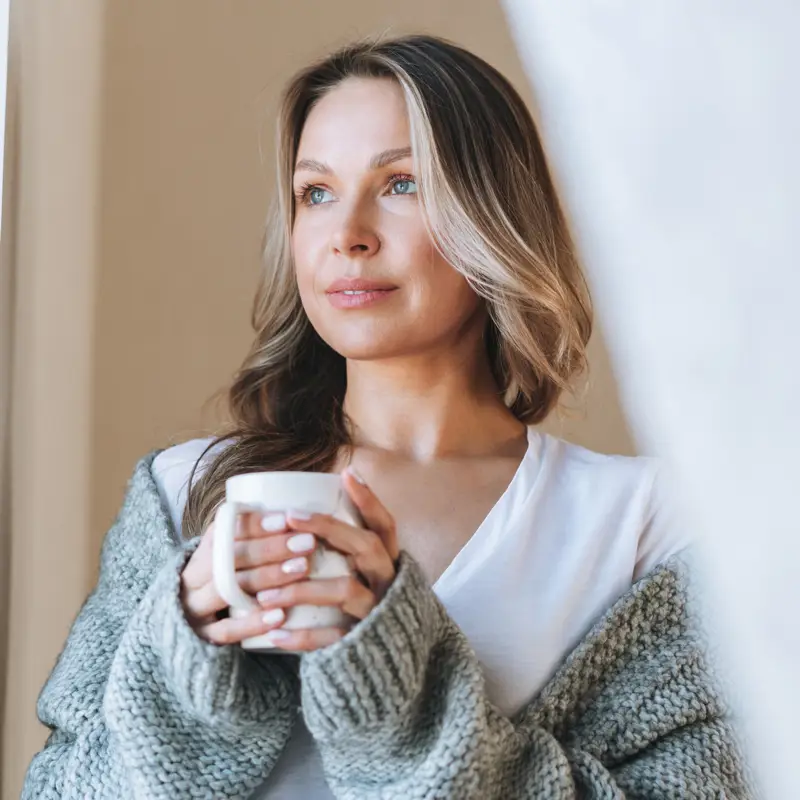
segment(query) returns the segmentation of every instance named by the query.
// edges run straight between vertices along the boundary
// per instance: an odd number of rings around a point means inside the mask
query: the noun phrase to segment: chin
[[[365,344],[361,346],[339,347],[334,349],[342,356],[348,360],[357,361],[376,361],[385,359],[400,355],[397,349],[392,349],[377,347],[373,344]]]
[[[344,340],[341,336],[328,338],[323,337],[329,346],[346,359],[357,361],[375,361],[395,357],[404,353],[408,347],[402,347],[396,342],[382,341],[378,338],[365,339],[361,337],[357,340]]]

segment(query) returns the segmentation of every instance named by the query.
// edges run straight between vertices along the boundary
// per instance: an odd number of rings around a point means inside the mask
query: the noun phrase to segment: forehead
[[[398,83],[390,79],[349,78],[327,93],[312,109],[304,125],[299,144],[297,159],[306,158],[326,162],[336,169],[338,164],[364,167],[374,153],[390,149],[410,146],[410,130],[404,95]]]

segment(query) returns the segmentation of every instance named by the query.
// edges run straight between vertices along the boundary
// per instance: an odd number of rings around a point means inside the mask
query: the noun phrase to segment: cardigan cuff
[[[417,564],[408,553],[402,551],[396,577],[384,596],[371,612],[341,639],[333,644],[302,656],[300,670],[303,711],[307,726],[317,740],[322,741],[361,727],[379,725],[403,717],[408,706],[419,694],[424,684],[430,653],[440,636],[444,611]]]
[[[201,541],[199,536],[191,540],[169,559],[148,591],[150,603],[144,602],[138,610],[149,618],[145,622],[153,649],[158,656],[164,681],[177,702],[193,717],[208,722],[239,724],[258,721],[273,711],[272,704],[291,705],[291,686],[287,684],[287,671],[274,659],[257,659],[237,645],[218,645],[202,639],[194,630],[186,619],[180,597],[181,572]]]
[[[214,718],[233,708],[243,653],[230,646],[221,646],[205,641],[190,626],[185,616],[180,597],[182,570],[199,544],[200,537],[196,537],[183,547],[158,578],[159,587],[153,609],[154,643],[162,655],[165,678],[182,706],[202,718]]]

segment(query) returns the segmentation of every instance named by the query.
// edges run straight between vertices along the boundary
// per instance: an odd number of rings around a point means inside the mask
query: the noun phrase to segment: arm
[[[22,798],[122,798],[239,797],[260,783],[275,761],[289,734],[295,702],[293,679],[274,659],[253,657],[236,647],[217,647],[198,638],[184,619],[179,597],[180,570],[199,542],[199,537],[186,544],[178,544],[171,524],[164,511],[150,469],[154,452],[137,463],[121,512],[104,539],[98,582],[73,624],[67,641],[38,699],[38,718],[52,730],[45,746],[29,764]]]
[[[536,700],[512,722],[491,705],[485,696],[480,666],[463,634],[447,615],[411,558],[404,553],[396,581],[370,616],[336,644],[303,656],[301,671],[303,709],[306,721],[320,748],[329,784],[339,798],[553,798],[606,797],[610,798],[749,797],[735,741],[725,721],[725,711],[688,622],[682,573],[665,568],[656,571],[616,604],[572,654]]]

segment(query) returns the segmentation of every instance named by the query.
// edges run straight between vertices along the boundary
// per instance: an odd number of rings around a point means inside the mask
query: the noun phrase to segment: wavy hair
[[[229,439],[208,461],[195,482],[199,461],[193,470],[182,524],[187,537],[204,531],[224,496],[226,478],[235,474],[263,470],[330,471],[343,449],[352,447],[350,427],[343,409],[346,386],[346,360],[319,337],[304,312],[296,283],[290,244],[294,213],[292,179],[301,130],[314,104],[341,82],[351,77],[395,80],[403,90],[409,118],[420,206],[432,240],[447,262],[460,272],[486,304],[488,313],[484,340],[493,373],[509,410],[524,424],[540,423],[557,405],[561,395],[587,366],[586,348],[593,328],[591,300],[531,114],[509,81],[481,58],[446,40],[425,35],[358,41],[298,72],[285,89],[277,120],[277,204],[266,229],[263,245],[264,267],[252,310],[253,343],[226,394],[232,422],[205,452]]]

